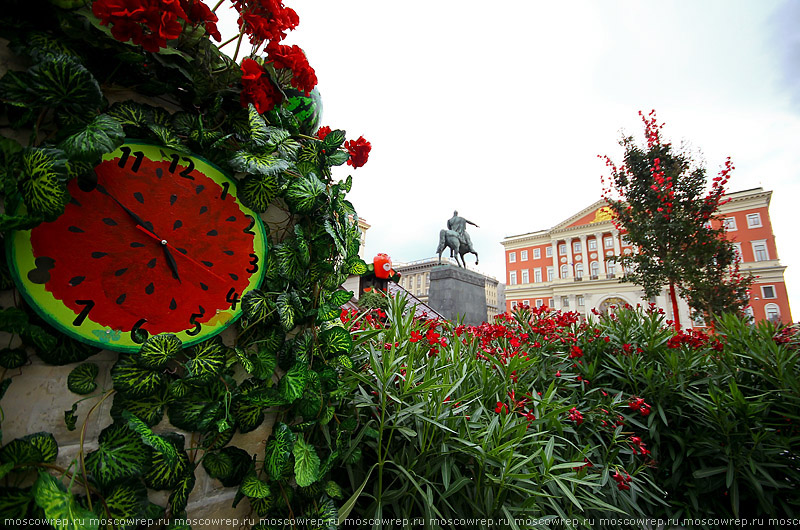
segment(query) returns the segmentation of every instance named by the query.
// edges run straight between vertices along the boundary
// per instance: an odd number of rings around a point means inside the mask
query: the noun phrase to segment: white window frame
[[[740,242],[735,242],[731,245],[733,245],[736,255],[739,261],[742,262],[744,261],[742,250]]]
[[[575,278],[582,279],[584,274],[584,268],[582,263],[578,263],[576,264],[575,265]]]
[[[535,248],[534,250],[533,248],[533,259],[540,259],[541,257],[541,251],[539,248]]]
[[[565,307],[569,307],[569,300],[568,296],[561,296],[561,304],[562,308]]]
[[[516,261],[516,252],[509,252],[508,259],[509,263],[515,263]]]
[[[738,230],[735,217],[728,217],[723,219],[723,227],[728,231],[736,231]]]
[[[597,249],[597,240],[595,239],[591,239],[587,241],[587,249],[590,251],[596,251]]]
[[[547,281],[550,282],[554,281],[555,277],[555,272],[554,267],[550,266],[552,267],[547,267]]]
[[[774,285],[762,285],[760,286],[761,290],[762,298],[765,299],[777,299],[777,292]],[[769,289],[772,291],[771,296],[768,296],[766,291],[765,290],[765,289]]]
[[[576,298],[576,305],[580,307],[585,305],[585,299],[584,295],[577,295]]]
[[[565,280],[568,276],[569,269],[567,264],[563,264],[560,268],[560,278]]]
[[[573,251],[576,255],[582,252],[582,246],[581,241],[574,241],[572,245]]]
[[[536,301],[535,303],[537,308],[538,308],[544,305],[544,301],[541,299],[536,299]]]
[[[755,240],[750,242],[753,250],[754,261],[770,261],[769,251],[766,240]],[[763,252],[766,259],[759,259],[757,247],[763,245]]]
[[[616,263],[614,262],[608,261],[610,262],[606,262],[606,268],[607,274],[616,274]]]
[[[520,261],[527,261],[528,259],[528,252],[527,250],[523,250],[521,251],[520,252]]]
[[[552,245],[546,247],[545,254],[546,257],[552,257]]]
[[[764,306],[765,316],[766,320],[779,321],[781,316],[780,309],[778,305],[774,303],[769,303]],[[774,310],[775,318],[770,320],[770,314],[771,310]]]
[[[562,243],[558,245],[559,256],[560,255],[566,255],[567,251],[567,247],[566,243]]]
[[[553,308],[554,303],[554,299],[552,298],[549,299],[548,307]]]
[[[534,271],[534,282],[537,283],[541,283],[542,281],[542,272],[541,268],[535,268]]]
[[[599,277],[600,272],[599,267],[599,262],[597,261],[592,261],[590,264],[590,277]]]
[[[530,306],[529,300],[522,300],[522,305],[526,306]]]
[[[525,284],[530,283],[529,280],[529,270],[527,269],[522,269],[521,272],[521,284]]]
[[[763,226],[762,223],[760,213],[756,212],[757,213],[751,213],[746,215],[748,228],[758,228]]]
[[[515,271],[510,271],[509,274],[509,285],[516,285],[517,283],[517,272]]]
[[[604,238],[604,248],[605,248],[609,249],[614,247],[613,236],[608,236]]]

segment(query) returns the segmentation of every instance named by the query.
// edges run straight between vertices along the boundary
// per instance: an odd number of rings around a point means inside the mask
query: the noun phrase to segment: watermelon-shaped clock
[[[7,251],[12,273],[21,292],[42,317],[67,334],[84,341],[117,351],[137,351],[149,334],[175,333],[185,345],[204,340],[222,331],[241,315],[241,296],[261,283],[267,241],[259,216],[237,200],[235,181],[201,158],[154,145],[130,141],[102,159],[93,178],[68,182],[71,199],[60,217],[28,231],[15,231],[9,239]]]

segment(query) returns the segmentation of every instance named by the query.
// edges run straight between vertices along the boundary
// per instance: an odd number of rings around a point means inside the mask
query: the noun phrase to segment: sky
[[[345,130],[351,140],[363,135],[373,145],[368,164],[355,170],[346,165],[335,169],[334,177],[354,176],[350,198],[360,217],[371,225],[366,236],[366,258],[385,251],[396,263],[434,257],[440,231],[455,211],[480,227],[467,227],[480,259],[478,269],[505,282],[503,237],[549,228],[601,198],[601,176],[607,173],[599,154],[622,160],[621,134],[631,135],[643,142],[643,128],[637,112],[655,109],[665,138],[679,146],[684,141],[705,164],[711,180],[730,156],[734,165],[729,192],[759,187],[773,191],[770,214],[795,320],[800,319],[800,245],[793,240],[800,185],[800,2],[771,0],[734,0],[679,2],[499,0],[491,3],[468,0],[412,0],[401,3],[371,0],[283,0],[299,14],[300,24],[284,41],[302,47],[317,75],[324,108],[322,124]],[[217,14],[231,15],[223,4]]]

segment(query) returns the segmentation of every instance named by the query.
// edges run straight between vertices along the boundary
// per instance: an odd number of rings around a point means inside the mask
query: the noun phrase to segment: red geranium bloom
[[[274,65],[277,69],[287,68],[292,71],[291,85],[308,95],[311,90],[317,85],[317,78],[315,72],[308,62],[307,58],[301,48],[296,45],[291,46],[278,44],[277,42],[271,41],[266,48],[268,58]]]
[[[259,114],[266,112],[272,109],[276,104],[282,100],[282,94],[272,83],[266,75],[264,69],[255,61],[246,57],[241,64],[243,88],[240,97],[242,106],[246,106],[252,102]]]
[[[344,146],[350,156],[346,163],[355,169],[363,166],[368,160],[369,154],[371,150],[371,144],[362,137],[361,135],[357,140],[345,142]]]
[[[316,136],[319,140],[324,140],[326,136],[332,132],[332,129],[328,126],[323,126],[318,129]]]

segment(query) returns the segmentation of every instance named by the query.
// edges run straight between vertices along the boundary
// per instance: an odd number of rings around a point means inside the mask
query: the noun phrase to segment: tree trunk
[[[669,293],[672,305],[674,326],[676,331],[680,331],[681,328],[680,321],[678,306],[676,291],[674,282],[670,280],[669,287]]]

